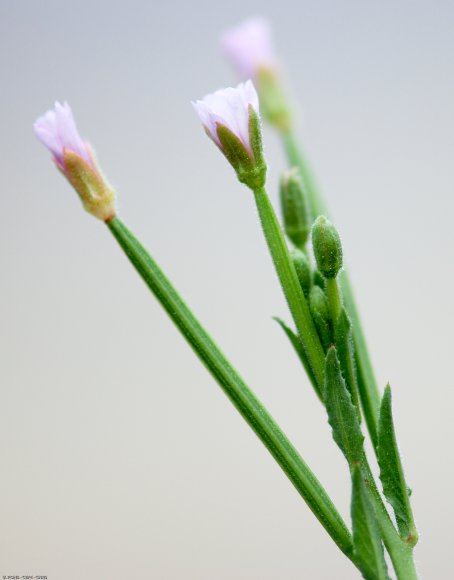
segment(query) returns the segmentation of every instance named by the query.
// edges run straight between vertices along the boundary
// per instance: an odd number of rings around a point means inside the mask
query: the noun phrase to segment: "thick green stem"
[[[320,394],[322,390],[324,371],[324,352],[311,315],[286,243],[281,227],[265,189],[254,191],[255,199],[264,234],[274,265],[290,310],[294,320],[298,334],[302,342],[304,350],[317,382]]]
[[[353,337],[355,346],[358,380],[358,388],[364,415],[370,436],[375,448],[377,444],[377,432],[380,402],[381,398],[369,355],[361,322],[348,276],[345,270],[340,274],[340,282],[346,307],[352,322]],[[315,182],[312,172],[298,144],[294,131],[290,129],[281,133],[284,146],[290,165],[298,167],[307,191],[310,208],[314,219],[320,215],[328,216],[327,208]]]
[[[225,357],[183,301],[159,267],[143,247],[117,217],[113,218],[107,225],[134,267],[169,315],[200,359],[216,380],[242,416],[264,444],[336,544],[353,561],[351,535],[328,495],[315,476],[268,412]]]

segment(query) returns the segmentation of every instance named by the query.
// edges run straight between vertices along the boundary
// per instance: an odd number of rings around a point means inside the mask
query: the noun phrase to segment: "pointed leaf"
[[[293,347],[301,362],[318,397],[322,400],[322,397],[320,392],[311,367],[306,356],[303,345],[301,341],[295,332],[290,328],[278,317],[272,318],[280,325]]]
[[[353,533],[354,551],[363,575],[366,580],[388,580],[387,566],[384,557],[384,552],[381,538],[373,507],[369,499],[367,489],[364,483],[360,467],[354,466],[352,473],[352,493],[351,512]]]
[[[391,402],[391,390],[388,384],[385,390],[383,397],[380,411],[378,435],[378,460],[380,468],[380,478],[382,482],[384,493],[388,501],[393,507],[401,536],[411,545],[415,545],[418,538],[409,499],[409,489],[406,484],[396,438],[393,420]]]
[[[326,358],[325,367],[324,399],[328,414],[328,419],[333,431],[333,437],[345,456],[350,465],[358,464],[362,461],[364,436],[362,435],[356,410],[352,402],[351,397],[342,375],[339,360],[337,354],[336,349],[333,345],[328,351]]]

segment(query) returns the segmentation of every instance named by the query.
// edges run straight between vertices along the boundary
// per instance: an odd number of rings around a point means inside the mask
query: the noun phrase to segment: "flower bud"
[[[280,199],[285,231],[288,237],[296,247],[301,249],[305,246],[309,233],[310,226],[309,219],[309,214],[304,187],[297,168],[295,168],[282,175],[280,183]]]
[[[307,296],[309,292],[311,285],[311,281],[312,275],[310,265],[308,260],[306,256],[302,251],[298,249],[294,249],[291,253],[291,258],[297,274],[303,293]]]
[[[310,290],[309,301],[310,310],[322,344],[325,350],[327,350],[332,342],[331,321],[328,301],[326,296],[322,289],[318,286],[314,285]]]
[[[239,180],[254,190],[260,189],[265,185],[266,171],[267,167],[263,155],[258,97],[252,82],[250,80],[233,88],[229,88],[217,91],[192,104],[204,127],[207,134],[219,148],[236,171]]]
[[[312,227],[312,239],[313,249],[318,268],[322,275],[326,278],[335,278],[342,266],[343,259],[342,252],[342,247],[339,235],[332,223],[325,216],[319,216]]]
[[[94,155],[89,145],[80,138],[71,109],[67,103],[61,104],[57,102],[54,109],[49,111],[34,123],[34,131],[39,140],[50,150],[57,166],[77,192],[86,210],[94,216],[104,221],[112,219],[115,215],[115,196],[114,192],[105,179],[97,165]]]

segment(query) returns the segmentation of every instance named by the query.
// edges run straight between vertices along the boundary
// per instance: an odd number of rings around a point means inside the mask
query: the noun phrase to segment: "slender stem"
[[[364,333],[349,278],[345,269],[340,276],[340,282],[346,307],[351,319],[356,358],[358,379],[358,388],[365,419],[371,439],[375,449],[377,444],[377,432],[380,402],[381,398],[368,351]],[[329,217],[326,205],[319,191],[308,163],[304,156],[298,143],[293,128],[281,133],[282,140],[290,165],[298,167],[307,190],[309,203],[314,220],[319,214]]]
[[[330,278],[326,280],[326,291],[331,317],[334,324],[337,320],[341,310],[342,304],[341,298],[337,281],[337,278]]]
[[[280,225],[265,189],[254,191],[255,199],[265,238],[280,282],[308,360],[316,379],[321,394],[324,374],[324,352],[319,338],[305,297],[300,284]]]
[[[110,230],[141,277],[169,315],[200,359],[216,380],[242,416],[267,448],[328,533],[341,550],[353,561],[351,535],[328,495],[308,466],[274,420],[223,354],[183,301],[157,264],[121,221],[115,217],[107,224]]]

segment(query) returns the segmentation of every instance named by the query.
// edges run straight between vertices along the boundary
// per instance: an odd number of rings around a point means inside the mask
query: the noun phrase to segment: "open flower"
[[[232,165],[237,173],[239,180],[253,189],[264,186],[266,166],[263,156],[258,97],[253,83],[249,80],[245,83],[241,83],[235,88],[228,88],[216,91],[193,103],[194,108],[198,115],[208,135],[216,144],[224,154]]]
[[[35,134],[38,138],[52,153],[55,163],[78,193],[85,208],[90,213],[101,220],[107,221],[115,216],[114,193],[97,166],[93,152],[88,144],[82,140],[77,129],[71,109],[67,103],[61,104],[56,101],[54,109],[47,112],[35,122],[33,126]]]
[[[252,17],[234,28],[225,32],[221,37],[220,41],[222,50],[233,63],[241,78],[245,80],[249,78],[256,79],[260,70],[263,69],[274,70],[277,65],[276,58],[272,41],[271,27],[268,21],[262,17]]]

